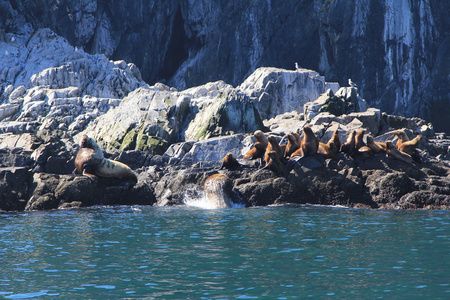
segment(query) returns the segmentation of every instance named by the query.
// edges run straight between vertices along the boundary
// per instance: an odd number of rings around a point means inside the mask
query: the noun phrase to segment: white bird
[[[9,53],[6,49],[5,54],[5,56],[9,56]]]
[[[349,77],[348,82],[348,83],[351,87],[356,88],[357,88],[357,86]]]
[[[14,42],[15,40],[15,38],[13,36],[11,39],[11,42]]]
[[[297,62],[295,62],[295,68],[296,70],[300,69],[300,68]]]

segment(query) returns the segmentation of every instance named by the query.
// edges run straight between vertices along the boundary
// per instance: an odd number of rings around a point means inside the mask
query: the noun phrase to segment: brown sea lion
[[[254,136],[257,140],[259,142],[263,145],[264,148],[267,148],[269,141],[268,143],[268,139],[265,135],[261,130],[258,130],[254,132]]]
[[[288,142],[286,146],[284,157],[289,158],[291,155],[293,153],[298,149],[300,148],[300,144],[298,143],[298,139],[297,136],[299,135],[293,132],[291,132],[287,134],[287,136]]]
[[[364,130],[360,130],[360,131],[356,133],[355,138],[355,150],[359,150],[362,147],[366,146],[366,145],[363,139],[364,137],[365,132]]]
[[[260,142],[256,142],[254,145],[254,147],[249,150],[244,156],[243,159],[248,160],[254,159],[263,158],[265,153],[266,147],[263,146]]]
[[[377,153],[385,152],[385,149],[378,144],[374,142],[374,140],[372,136],[370,135],[368,135],[366,139],[367,139],[367,146],[371,149],[374,154],[379,154]]]
[[[335,144],[333,139],[330,139],[330,140],[327,144],[319,142],[319,145],[317,153],[318,153],[321,155],[326,159],[334,159],[336,156],[337,151],[338,153],[338,149]]]
[[[235,170],[239,168],[240,168],[241,165],[240,164],[236,159],[231,152],[228,152],[223,159],[222,162],[220,169],[227,168],[225,169],[231,170]]]
[[[374,155],[370,147],[366,146],[363,146],[356,150],[356,155],[357,153],[358,157],[365,159],[369,158]]]
[[[386,151],[389,157],[394,159],[402,161],[406,163],[411,163],[413,162],[413,158],[408,154],[404,152],[397,149],[396,146],[391,142],[389,141],[386,143],[387,151]]]
[[[352,130],[347,138],[347,139],[345,143],[341,145],[340,151],[348,154],[352,154],[354,152],[355,146],[355,139],[356,131],[354,130]]]
[[[410,155],[414,155],[416,152],[417,147],[418,147],[422,140],[422,136],[420,135],[416,136],[416,137],[409,141],[406,141],[396,145],[397,149],[406,153]]]
[[[269,158],[267,164],[267,168],[268,168],[273,171],[273,172],[278,174],[282,172],[284,168],[284,164],[281,162],[281,158],[278,153],[274,150],[272,150],[268,152],[268,156]]]
[[[80,148],[75,159],[75,168],[74,173],[82,174],[87,176],[93,180],[96,180],[96,176],[105,177],[112,177],[122,179],[131,179],[135,182],[137,182],[137,177],[130,167],[120,162],[111,160],[105,158],[100,148],[94,140],[86,135],[83,135],[80,145]]]
[[[338,150],[341,148],[341,143],[339,135],[339,131],[336,129],[333,133],[333,134],[330,140],[332,140],[335,146]]]
[[[277,152],[279,158],[283,157],[284,153],[278,142],[277,138],[273,135],[269,135],[268,140],[268,146],[267,146],[265,155],[264,159],[266,163],[267,166],[269,158],[269,157],[268,153],[273,150]]]
[[[205,196],[209,203],[211,208],[231,208],[231,204],[232,186],[233,186],[232,181],[229,177],[224,174],[213,174],[206,179],[204,184],[204,188]]]
[[[303,129],[303,135],[302,140],[300,146],[300,148],[294,152],[291,156],[291,157],[298,156],[304,157],[305,156],[310,156],[316,154],[319,146],[319,142],[317,138],[310,127],[306,125]]]
[[[404,129],[401,129],[394,131],[394,133],[398,138],[398,139],[396,143],[396,147],[398,148],[400,144],[404,143],[405,142],[409,141],[409,139]]]

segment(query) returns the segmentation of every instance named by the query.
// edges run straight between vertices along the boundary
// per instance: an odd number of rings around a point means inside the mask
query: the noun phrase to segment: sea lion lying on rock
[[[76,168],[74,171],[75,174],[81,174],[87,176],[93,180],[97,180],[97,176],[104,177],[112,177],[122,179],[130,179],[137,183],[137,177],[130,167],[120,162],[111,160],[105,158],[102,151],[96,142],[91,138],[84,134],[80,144],[80,148],[76,156],[75,163]]]

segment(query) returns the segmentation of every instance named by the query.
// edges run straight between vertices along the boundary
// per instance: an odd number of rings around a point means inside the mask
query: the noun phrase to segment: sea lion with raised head
[[[375,142],[374,141],[373,137],[371,135],[367,135],[366,142],[367,140],[367,146],[371,149],[374,154],[383,153],[381,152],[386,152],[384,148],[379,144]]]
[[[300,148],[300,143],[297,141],[301,140],[297,137],[299,135],[293,132],[291,132],[287,134],[287,136],[288,142],[286,146],[285,151],[284,157],[289,158],[291,155],[293,153],[298,149]]]
[[[284,170],[284,165],[281,160],[281,158],[278,153],[274,150],[272,150],[268,152],[268,154],[269,158],[267,164],[267,168],[268,168],[274,172],[274,173],[279,174]]]
[[[347,139],[345,143],[341,145],[340,151],[346,153],[350,155],[353,154],[355,147],[355,137],[356,131],[354,130],[352,130],[348,136]]]
[[[309,126],[305,126],[303,129],[303,136],[301,141],[300,148],[294,152],[291,156],[291,157],[298,156],[304,157],[305,156],[310,156],[316,154],[319,146],[319,141]]]
[[[235,170],[240,168],[241,166],[240,164],[230,151],[228,152],[223,159],[222,162],[220,169],[227,168],[225,169],[231,170]]]
[[[267,148],[269,141],[268,143],[268,139],[265,135],[261,130],[258,130],[254,132],[254,136],[257,140],[257,141],[261,143],[264,148]]]
[[[266,147],[263,146],[260,142],[256,142],[253,147],[248,151],[246,153],[243,158],[245,160],[250,160],[254,159],[263,158],[265,153]]]
[[[268,140],[268,144],[264,158],[266,165],[268,164],[269,157],[268,153],[273,150],[274,151],[277,153],[279,158],[283,157],[284,153],[284,152],[281,147],[278,143],[278,141],[275,135],[269,135]]]
[[[389,157],[394,159],[402,161],[406,163],[411,163],[413,162],[413,158],[408,154],[402,151],[398,150],[394,144],[390,141],[389,140],[386,144],[387,150],[388,151],[386,151]]]
[[[410,155],[414,155],[416,152],[417,147],[419,146],[422,140],[422,136],[420,135],[419,135],[412,139],[413,140],[406,141],[396,145],[397,149],[406,153]]]
[[[332,138],[327,144],[319,142],[319,145],[317,153],[321,155],[326,159],[333,159],[335,158],[338,151],[338,149],[335,144]]]
[[[137,183],[137,177],[130,167],[120,162],[111,160],[105,158],[102,151],[96,142],[91,138],[84,134],[80,144],[80,148],[75,159],[75,168],[74,173],[81,174],[87,176],[95,181],[97,176],[104,177],[112,177],[122,179],[130,179]]]
[[[341,148],[341,143],[339,135],[339,131],[336,129],[333,133],[333,134],[330,140],[332,140],[335,146],[338,150]]]
[[[409,139],[404,129],[399,129],[394,131],[394,135],[398,137],[398,139],[396,143],[396,147],[398,148],[400,144],[401,144],[405,142],[409,141]]]

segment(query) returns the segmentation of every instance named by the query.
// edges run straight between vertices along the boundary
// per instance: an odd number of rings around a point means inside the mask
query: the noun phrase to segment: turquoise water
[[[106,207],[27,213],[0,213],[0,298],[13,299],[33,298],[48,299],[58,298],[71,299],[83,298],[94,299],[130,298],[163,299],[286,299],[321,298],[450,299],[450,211],[401,211],[359,210],[340,208],[308,206],[285,206],[262,208],[238,208],[219,210],[207,210],[189,207],[156,208],[152,207]]]

